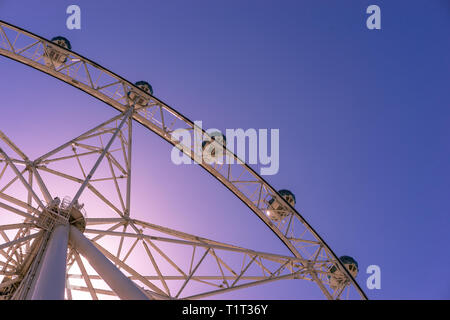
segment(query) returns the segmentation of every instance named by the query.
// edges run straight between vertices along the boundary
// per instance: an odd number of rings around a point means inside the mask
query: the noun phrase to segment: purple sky
[[[275,128],[280,130],[280,172],[264,178],[276,188],[293,190],[297,199],[296,207],[338,255],[351,255],[359,262],[360,270],[357,280],[371,299],[450,299],[449,253],[450,122],[450,4],[447,0],[419,1],[188,1],[24,1],[0,0],[0,19],[47,38],[60,35],[70,38],[73,50],[131,81],[146,80],[152,84],[155,95],[191,119],[203,121],[204,128]],[[133,181],[133,207],[143,213],[146,220],[214,239],[264,251],[288,253],[279,241],[251,211],[211,176],[196,166],[176,166],[170,162],[170,145],[140,127],[135,138],[134,170],[140,172]],[[6,133],[33,158],[116,114],[109,107],[76,89],[20,64],[0,58],[1,115],[0,129]],[[318,288],[300,281],[285,281],[230,294],[232,298],[279,299],[323,298]],[[77,3],[82,9],[82,30],[72,32],[65,27],[66,6]],[[381,6],[382,30],[369,31],[365,24],[365,10],[371,3]],[[380,265],[382,290],[368,290],[365,285],[367,265]]]

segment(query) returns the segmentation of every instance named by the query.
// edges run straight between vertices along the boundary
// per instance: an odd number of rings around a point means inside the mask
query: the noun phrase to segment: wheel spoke
[[[169,297],[171,291],[176,292],[174,298],[199,297],[206,297],[242,288],[288,278],[292,279],[296,278],[313,281],[306,266],[314,266],[314,261],[305,261],[295,257],[256,251],[204,238],[167,228],[132,219],[126,220],[135,232],[117,231],[109,229],[86,229],[85,234],[93,234],[97,244],[100,236],[117,238],[124,246],[128,244],[130,248],[124,258],[120,259],[118,255],[114,256],[110,253],[105,253],[107,244],[103,244],[103,254],[123,268],[119,261],[125,262],[134,251],[140,252],[137,243],[141,244],[149,259],[145,269],[154,271],[156,276],[144,276],[147,281],[157,281],[161,284],[156,293],[161,294],[162,289]],[[117,226],[118,219],[103,219],[88,219],[87,227],[97,225],[106,227],[108,223]],[[176,257],[173,252],[184,255],[180,252],[188,252],[192,252],[192,258],[190,264],[186,266],[184,262]],[[162,272],[161,265],[170,264],[178,274],[167,274],[168,271]],[[130,278],[136,281],[142,282],[142,277],[130,271]],[[166,236],[152,235],[156,232],[166,234]],[[154,292],[155,282],[148,288]],[[318,262],[317,268],[321,267],[323,262]],[[242,264],[235,264],[240,260]],[[150,252],[150,246],[154,251]],[[209,271],[205,275],[205,269]],[[193,283],[198,283],[194,287]],[[140,261],[144,265],[144,261]]]
[[[1,130],[0,133],[0,139],[4,141],[11,149],[19,155],[21,156],[21,157],[24,161],[28,161],[29,160],[27,156],[22,151],[22,150],[17,147]]]
[[[23,243],[23,242],[31,240],[35,238],[41,234],[42,233],[38,232],[37,233],[18,239],[13,240],[6,243],[0,244],[0,250],[8,247],[13,246],[17,244]]]

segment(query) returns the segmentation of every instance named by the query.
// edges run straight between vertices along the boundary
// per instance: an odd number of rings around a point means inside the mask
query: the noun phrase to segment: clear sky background
[[[175,1],[32,1],[0,0],[0,18],[48,39],[60,34],[71,40],[72,49],[131,81],[146,80],[153,85],[155,95],[191,119],[203,121],[204,128],[274,128],[280,130],[280,172],[264,178],[277,189],[289,188],[297,197],[296,207],[338,255],[351,255],[359,262],[360,270],[357,280],[371,299],[450,299],[449,249],[450,163],[450,2],[446,0],[412,1],[262,1],[211,0]],[[170,145],[140,127],[136,132],[134,162],[133,206],[145,220],[203,236],[264,251],[288,253],[281,243],[252,212],[211,176],[196,166],[176,166],[170,162]],[[82,92],[41,73],[1,57],[0,62],[0,127],[33,158],[66,141],[115,114],[114,110]],[[275,299],[323,298],[318,288],[298,280],[280,282],[231,294],[224,298]],[[66,7],[77,3],[82,9],[82,30],[66,29]],[[380,5],[382,30],[366,29],[366,7],[372,4]],[[381,290],[368,290],[365,285],[367,265],[381,266]]]

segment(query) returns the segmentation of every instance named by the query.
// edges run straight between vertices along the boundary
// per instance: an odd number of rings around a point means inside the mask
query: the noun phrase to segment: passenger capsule
[[[208,163],[212,163],[219,162],[222,160],[220,156],[220,151],[216,155],[216,150],[220,150],[221,145],[223,149],[222,155],[226,154],[225,153],[226,143],[226,137],[220,132],[214,132],[210,134],[211,140],[205,140],[202,142],[203,160]]]
[[[339,288],[341,286],[346,283],[347,278],[342,271],[338,269],[336,265],[333,265],[329,270],[328,278],[330,283],[330,287],[333,289]],[[356,277],[359,270],[357,261],[349,256],[342,256],[339,258],[342,263],[347,269],[354,279]]]
[[[132,89],[128,94],[129,99],[134,102],[136,107],[144,107],[149,103],[149,99],[145,97],[139,92],[136,90]],[[151,85],[148,82],[144,81],[139,81],[135,83],[135,87],[136,86],[150,95],[153,95],[153,89]]]
[[[284,219],[290,212],[289,208],[279,201],[278,202],[275,198],[271,198],[268,202],[268,207],[266,213],[268,217],[272,220],[277,221]],[[296,203],[296,199],[294,194],[291,191],[284,189],[277,191],[293,208]]]
[[[44,57],[44,61],[47,67],[53,68],[57,69],[67,61],[67,54],[63,52],[59,46],[69,50],[72,48],[70,42],[65,38],[61,36],[58,36],[51,39],[52,42],[58,45],[57,47],[51,44],[46,44],[45,48]]]

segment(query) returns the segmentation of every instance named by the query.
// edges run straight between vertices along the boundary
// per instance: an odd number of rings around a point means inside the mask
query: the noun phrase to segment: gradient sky
[[[296,207],[338,255],[351,255],[359,262],[360,270],[357,280],[371,299],[450,299],[449,215],[450,201],[450,4],[448,0],[410,1],[239,1],[235,0],[151,1],[0,1],[0,19],[47,38],[60,35],[70,38],[73,50],[131,81],[146,80],[152,84],[155,95],[191,119],[203,121],[204,128],[275,128],[280,130],[280,172],[264,178],[277,189],[288,188],[296,194]],[[170,162],[170,146],[151,132],[138,128],[135,139],[134,170],[140,173],[133,178],[133,207],[143,212],[146,220],[214,239],[264,251],[286,253],[280,242],[251,211],[211,176],[196,166],[176,166]],[[37,156],[114,115],[114,111],[88,95],[50,77],[5,58],[0,58],[0,127],[31,156]],[[263,299],[323,298],[318,288],[299,281],[285,281],[230,294],[234,298]],[[66,29],[66,7],[77,3],[82,9],[82,30]],[[381,6],[382,30],[366,29],[366,7],[372,4]],[[367,265],[380,265],[382,290],[368,290],[365,286]]]

